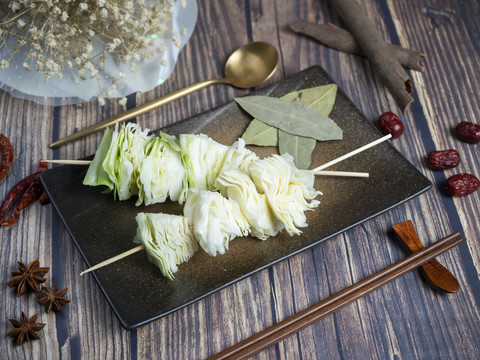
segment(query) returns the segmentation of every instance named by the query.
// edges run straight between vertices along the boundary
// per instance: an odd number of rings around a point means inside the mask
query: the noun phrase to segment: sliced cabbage
[[[158,267],[163,275],[170,279],[174,278],[173,274],[178,270],[178,265],[190,259],[198,249],[198,244],[193,235],[188,224],[188,220],[184,216],[179,216],[159,213],[155,214],[151,213],[139,213],[136,217],[138,227],[134,242],[144,244],[149,260]]]
[[[154,139],[154,135],[148,136],[149,129],[142,130],[137,124],[129,123],[127,125],[123,125],[120,131],[118,131],[118,123],[112,138],[111,145],[102,165],[105,171],[113,184],[114,192],[114,196],[121,200],[127,200],[133,195],[138,194],[137,180],[139,172],[138,167],[144,159],[146,145]]]
[[[247,170],[249,164],[254,161],[258,159],[258,156],[253,152],[245,147],[245,142],[243,139],[239,138],[228,150],[225,157],[221,171],[225,171],[233,169],[238,169],[244,172]]]
[[[187,174],[188,184],[189,188],[196,188],[202,190],[213,190],[215,181],[223,167],[225,156],[230,148],[213,140],[209,137],[203,134],[196,135],[190,134],[182,134],[180,137],[180,144],[184,157]]]
[[[109,150],[112,140],[112,132],[108,127],[105,132],[99,147],[96,152],[94,158],[90,164],[83,182],[84,185],[96,186],[103,185],[108,187],[110,192],[113,190],[114,186],[108,175],[102,166],[104,160]]]
[[[224,196],[238,203],[241,211],[246,218],[251,228],[251,234],[259,239],[264,240],[271,236],[276,236],[283,228],[283,223],[278,220],[273,214],[265,194],[259,194],[251,178],[240,170],[236,169],[222,171],[216,182],[216,186]]]
[[[189,224],[193,227],[193,231],[196,239],[205,252],[213,256],[217,254],[224,254],[229,247],[229,242],[237,236],[245,236],[249,234],[250,227],[247,220],[240,210],[239,205],[235,202],[224,197],[217,192],[213,192],[195,189],[189,189],[184,209],[184,215],[188,220]]]
[[[172,201],[179,201],[186,185],[186,173],[180,153],[172,148],[167,142],[160,138],[156,138],[146,146],[145,157],[138,168],[139,172],[137,180],[138,192],[138,199],[136,203],[137,206],[144,202],[147,205],[164,202],[169,196]]]
[[[289,235],[297,235],[302,232],[297,227],[307,227],[305,212],[318,206],[319,201],[313,199],[322,192],[316,191],[313,186],[314,180],[314,175],[313,171],[305,170],[300,170],[295,167],[292,156],[288,154],[281,155],[283,156],[275,155],[261,160],[257,160],[249,165],[249,173],[259,192],[264,193],[275,216],[279,220],[284,224],[286,230]]]

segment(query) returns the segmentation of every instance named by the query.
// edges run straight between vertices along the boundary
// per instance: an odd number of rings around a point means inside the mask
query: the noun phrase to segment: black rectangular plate
[[[331,170],[365,171],[370,173],[369,179],[351,178],[317,177],[314,187],[325,195],[318,197],[322,204],[307,215],[309,225],[300,236],[290,237],[284,233],[264,241],[251,238],[238,238],[230,243],[230,249],[225,255],[209,256],[200,250],[187,263],[180,265],[173,281],[164,278],[156,267],[148,261],[146,253],[142,251],[92,273],[124,327],[128,329],[134,328],[166,315],[256,272],[357,225],[418,195],[431,187],[431,182],[386,141],[366,151],[333,166]],[[72,238],[88,265],[92,265],[132,248],[136,227],[135,217],[138,212],[161,212],[182,215],[182,206],[171,202],[149,206],[134,207],[135,199],[122,202],[114,201],[112,194],[103,194],[101,188],[81,185],[87,169],[83,166],[71,166],[63,165],[42,173],[41,179],[53,203]],[[362,114],[356,106],[339,89],[334,109],[330,116],[344,130],[344,139],[340,141],[318,142],[313,155],[312,167],[325,163],[383,136]],[[169,134],[192,133],[204,133],[224,144],[231,144],[239,138],[251,120],[233,101],[220,107],[162,129]],[[256,93],[279,97],[289,92],[333,82],[321,67],[316,66],[307,69]],[[254,152],[264,157],[276,152],[275,148],[253,147]]]

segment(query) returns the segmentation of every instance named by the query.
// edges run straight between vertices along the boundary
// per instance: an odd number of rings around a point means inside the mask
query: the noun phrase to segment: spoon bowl
[[[139,116],[179,98],[210,85],[223,83],[232,85],[239,88],[248,88],[253,87],[270,78],[277,69],[279,56],[275,47],[269,43],[263,42],[254,42],[245,45],[234,51],[228,59],[225,65],[225,77],[203,81],[191,85],[127,111],[102,121],[50,144],[51,149],[79,139],[99,131],[113,125]]]
[[[265,42],[254,42],[249,44],[245,45],[233,52],[227,60],[225,67],[225,79],[234,86],[240,88],[248,88],[253,87],[266,80],[272,76],[276,70],[278,65],[278,52],[274,46]]]

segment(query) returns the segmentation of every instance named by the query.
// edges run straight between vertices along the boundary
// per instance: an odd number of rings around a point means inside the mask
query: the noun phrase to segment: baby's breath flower
[[[9,62],[7,60],[3,59],[0,62],[0,68],[3,69],[7,69],[9,66]]]
[[[31,71],[33,67],[47,81],[53,77],[61,78],[65,75],[71,76],[73,82],[78,83],[83,79],[94,78],[105,70],[105,57],[129,65],[131,73],[138,71],[136,61],[148,58],[163,51],[162,38],[158,36],[167,29],[173,8],[172,3],[178,1],[185,7],[186,0],[74,0],[11,0],[4,1],[5,5],[0,8],[0,51],[12,38],[15,42],[6,53],[10,55],[16,51],[23,51],[24,57],[20,62],[24,70]],[[5,69],[10,66],[11,58],[0,58],[0,68]],[[180,35],[186,35],[188,30],[182,29],[173,39],[176,46],[180,46]],[[114,82],[115,86],[127,77],[124,72],[120,72]],[[107,92],[100,81],[99,86],[106,96],[112,97],[111,91]],[[94,48],[94,42],[104,42],[104,49]],[[122,103],[127,100],[121,99]]]
[[[126,97],[122,97],[119,101],[119,104],[122,106],[126,106],[127,100],[127,98]]]

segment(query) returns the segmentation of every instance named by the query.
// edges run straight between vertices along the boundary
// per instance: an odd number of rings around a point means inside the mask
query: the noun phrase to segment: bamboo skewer
[[[369,177],[369,173],[361,172],[334,171],[317,171],[314,175],[321,176],[332,176],[355,177],[360,177],[365,178]],[[90,160],[64,160],[60,159],[58,160],[42,160],[43,162],[59,164],[70,165],[90,165],[92,161]]]
[[[142,244],[125,252],[124,252],[104,261],[97,264],[80,273],[80,276],[83,276],[84,274],[100,268],[105,266],[122,259],[131,255],[144,249],[146,247]]]
[[[71,165],[90,165],[92,161],[90,160],[78,160],[58,159],[48,160],[42,159],[41,161],[43,162],[56,164]]]
[[[330,171],[320,171],[368,149],[393,137],[390,133],[361,147],[354,150],[320,166],[314,169],[313,170],[316,175],[340,176],[361,177],[369,177],[368,173],[356,172]],[[41,160],[48,163],[64,164],[71,165],[88,165],[92,162],[89,160]]]
[[[320,176],[328,176],[349,177],[354,177],[367,178],[369,177],[369,173],[363,172],[356,172],[336,171],[327,171],[322,170],[314,172],[315,175]]]
[[[320,166],[312,170],[315,172],[319,171],[331,166],[348,158],[366,150],[374,146],[391,138],[393,136],[390,134],[388,134],[359,148],[348,153],[335,159]]]

